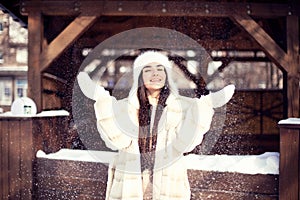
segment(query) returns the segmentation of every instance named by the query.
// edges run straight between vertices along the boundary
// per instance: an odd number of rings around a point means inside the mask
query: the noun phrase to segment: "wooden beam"
[[[243,28],[249,33],[249,35],[253,37],[262,48],[267,55],[269,56],[272,61],[278,65],[280,65],[284,70],[289,71],[289,61],[287,53],[280,48],[277,44],[263,29],[259,24],[254,21],[251,17],[246,14],[241,15],[237,13],[233,13],[232,18]]]
[[[300,78],[299,45],[299,21],[297,16],[287,16],[287,53],[281,49],[271,37],[248,15],[242,15],[234,13],[233,16],[234,20],[246,30],[260,45],[273,62],[281,66],[287,73],[287,90],[288,112],[288,117],[299,117],[300,112],[299,109],[299,84]]]
[[[202,2],[194,0],[190,1],[90,1],[56,0],[57,1],[50,0],[46,0],[38,2],[27,0],[23,0],[21,4],[21,13],[25,15],[29,13],[32,10],[39,9],[44,15],[77,15],[80,13],[86,15],[93,15],[97,16],[101,15],[118,16],[221,16],[226,17],[234,11],[243,14],[247,13],[253,16],[260,16],[271,17],[286,16],[290,14],[299,15],[300,13],[300,4],[291,5],[287,3],[276,4],[274,3],[264,3],[216,2]]]
[[[288,16],[287,19],[287,53],[289,57],[289,70],[287,76],[287,88],[288,110],[288,117],[299,117],[300,115],[299,99],[300,97],[299,91],[300,75],[300,71],[299,50],[299,38],[300,34],[299,29],[299,17],[295,16]]]
[[[43,36],[43,23],[42,16],[40,12],[31,12],[28,16],[28,55],[30,55],[28,58],[28,97],[30,97],[36,104],[37,108],[37,112],[41,112],[42,110],[42,97],[41,90],[42,86],[40,68],[40,58],[42,46]]]
[[[41,57],[41,66],[40,71],[44,71],[51,63],[63,53],[63,51],[73,43],[93,24],[97,17],[95,16],[79,16],[72,22],[43,50]]]

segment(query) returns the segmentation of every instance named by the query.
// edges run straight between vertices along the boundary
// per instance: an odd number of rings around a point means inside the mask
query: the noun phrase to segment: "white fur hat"
[[[132,104],[133,103],[139,105],[137,98],[138,81],[139,77],[140,74],[143,68],[150,63],[154,62],[159,63],[165,67],[168,78],[168,82],[169,88],[172,94],[177,95],[178,95],[178,90],[172,78],[172,64],[167,56],[161,52],[150,50],[139,55],[135,60],[133,64],[133,82],[132,87],[129,94],[129,98]]]
[[[150,63],[155,62],[162,64],[163,66],[168,68],[172,68],[172,66],[167,56],[162,53],[155,51],[147,51],[138,56],[135,60],[133,64],[133,65],[135,72],[138,68],[142,68],[141,69],[145,66]]]

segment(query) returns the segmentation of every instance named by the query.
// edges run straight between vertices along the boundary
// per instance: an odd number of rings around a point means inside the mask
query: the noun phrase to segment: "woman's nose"
[[[153,76],[157,76],[158,74],[158,70],[154,70],[153,72]]]

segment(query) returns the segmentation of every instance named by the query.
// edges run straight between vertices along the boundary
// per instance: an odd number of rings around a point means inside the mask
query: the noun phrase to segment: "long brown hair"
[[[163,110],[166,105],[166,101],[170,93],[168,82],[168,75],[165,69],[166,77],[166,81],[164,87],[161,89],[156,110],[153,124],[152,131],[150,130],[151,116],[153,108],[149,102],[147,95],[147,90],[144,84],[142,76],[143,71],[140,73],[138,81],[138,89],[137,93],[140,106],[138,114],[139,126],[139,148],[141,156],[141,170],[149,169],[152,173],[153,171],[157,139],[158,127],[158,123],[162,115]]]

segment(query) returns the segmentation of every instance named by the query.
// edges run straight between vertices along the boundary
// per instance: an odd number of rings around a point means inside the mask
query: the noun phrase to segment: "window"
[[[3,52],[0,51],[0,64],[3,64],[4,63],[4,59]]]
[[[18,77],[14,79],[13,77],[0,77],[0,106],[10,106],[15,99],[22,97],[26,97],[27,95],[27,79],[24,77]]]
[[[24,78],[18,78],[17,80],[16,78],[15,85],[15,98],[19,98],[22,97],[27,96],[27,80]]]
[[[4,78],[0,77],[0,103],[1,105],[5,105],[7,106],[11,105],[12,101],[12,90],[13,86],[12,83],[12,79],[10,78]]]

